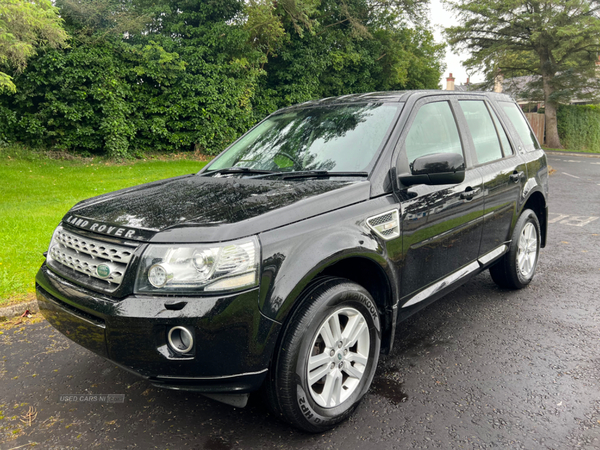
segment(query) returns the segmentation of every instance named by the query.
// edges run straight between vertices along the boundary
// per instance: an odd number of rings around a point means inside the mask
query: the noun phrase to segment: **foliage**
[[[0,67],[11,67],[17,71],[21,71],[26,67],[28,59],[37,53],[35,48],[46,45],[52,47],[61,47],[66,45],[67,36],[61,25],[61,20],[58,16],[58,11],[49,0],[1,0],[0,5]],[[16,88],[11,76],[0,71],[0,91],[16,92]]]
[[[590,150],[596,152],[600,152],[600,106],[594,105],[560,105],[557,112],[558,118],[558,132],[565,147],[577,150]]]
[[[67,26],[78,34],[92,35],[99,32],[103,35],[110,34],[116,36],[131,36],[143,32],[152,20],[152,15],[147,11],[137,8],[135,2],[125,2],[118,0],[56,0],[56,4],[60,9],[61,13],[65,19]]]
[[[153,38],[165,51],[172,54],[176,52],[185,64],[185,70],[180,70],[171,84],[158,83],[155,77],[151,79],[143,78],[138,83],[137,108],[144,120],[139,123],[138,143],[142,148],[169,149],[197,149],[208,154],[216,154],[254,123],[252,101],[260,72],[259,63],[261,53],[252,49],[247,43],[248,33],[240,26],[227,23],[243,11],[241,2],[231,0],[211,1],[193,0],[169,1],[170,11],[164,10],[161,14],[161,29]]]
[[[198,150],[206,154],[217,154],[257,121],[280,107],[320,97],[378,90],[421,88],[436,88],[441,71],[442,46],[435,44],[424,17],[424,0],[220,0],[129,0],[56,0],[67,30],[73,36],[68,49],[48,49],[33,59],[25,72],[13,74],[20,91],[14,96],[0,95],[0,141],[11,142],[19,141],[31,145],[127,158],[149,150],[178,151]]]
[[[277,55],[269,55],[265,77],[261,79],[259,98],[271,101],[256,104],[259,117],[276,108],[312,99],[361,92],[423,88],[438,88],[443,47],[434,43],[431,32],[417,23],[425,21],[417,8],[400,8],[401,3],[397,1],[331,0],[322,0],[304,33],[295,32],[297,25],[284,14],[280,14],[280,20],[287,34],[287,44],[280,49]],[[414,23],[410,28],[407,23],[406,11],[410,11]]]
[[[8,122],[0,125],[0,134],[19,136],[21,141],[34,145],[95,152],[103,150],[114,156],[127,154],[128,140],[134,133],[133,125],[130,119],[132,108],[130,101],[132,87],[126,76],[128,72],[123,56],[125,48],[100,40],[83,44],[78,37],[66,52],[56,50],[47,52],[32,61],[30,69],[15,78],[21,89],[14,95],[6,98],[1,110],[6,115],[15,110],[20,112]]]
[[[155,32],[153,39],[134,35],[126,39],[115,35],[113,23],[93,25],[110,27],[95,29],[90,26],[72,29],[73,39],[70,49],[49,51],[33,61],[29,70],[17,77],[22,92],[13,97],[5,97],[0,104],[0,115],[9,119],[0,125],[0,135],[6,140],[19,140],[31,145],[109,154],[114,157],[127,157],[139,150],[193,150],[199,148],[211,155],[218,152],[253,123],[251,104],[252,87],[259,69],[253,69],[244,56],[247,36],[240,28],[230,27],[224,22],[231,12],[211,21],[209,15],[215,13],[215,8],[208,10],[204,2],[198,1],[194,11],[179,14],[177,2],[170,2],[175,12],[171,14],[163,8],[160,34]],[[63,6],[67,25],[72,28],[80,16],[71,17],[69,8]],[[136,17],[129,17],[129,23],[137,23]],[[179,34],[177,41],[171,37]]]
[[[561,147],[557,132],[556,109],[559,102],[578,97],[583,97],[590,100],[597,95],[600,82],[595,76],[595,66],[600,48],[600,0],[481,0],[477,2],[466,0],[446,0],[457,14],[461,24],[446,30],[451,45],[460,45],[472,54],[465,64],[468,68],[484,70],[491,80],[500,73],[506,78],[527,74],[539,75],[537,85],[530,86],[533,92],[541,90],[546,106],[547,142],[550,147]]]
[[[265,54],[261,61],[264,65],[268,56],[276,56],[279,50],[286,40],[286,34],[282,23],[279,16],[275,12],[275,5],[272,1],[256,0],[249,0],[246,10],[247,14],[247,19],[244,25],[245,30],[248,32],[248,41],[255,48]]]

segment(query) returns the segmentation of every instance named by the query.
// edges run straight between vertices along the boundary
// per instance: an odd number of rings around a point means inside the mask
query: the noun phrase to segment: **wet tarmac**
[[[214,402],[196,393],[160,390],[69,341],[42,320],[0,324],[0,449],[28,448],[201,449],[215,450],[268,448],[299,449],[480,449],[497,448],[524,449],[600,449],[600,219],[589,219],[600,216],[600,163],[600,159],[550,156],[550,164],[557,170],[551,178],[550,227],[547,248],[542,250],[537,274],[529,288],[519,291],[499,290],[486,272],[403,323],[397,335],[393,353],[381,359],[373,386],[352,418],[329,433],[306,435],[273,418],[256,396],[244,410]]]

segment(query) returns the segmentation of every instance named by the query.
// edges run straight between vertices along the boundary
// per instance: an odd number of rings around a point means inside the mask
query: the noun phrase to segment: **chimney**
[[[501,93],[503,89],[503,85],[502,87],[503,81],[503,75],[500,73],[499,72],[495,78],[493,93],[494,92]]]
[[[455,90],[455,86],[454,81],[455,83],[455,79],[452,75],[452,73],[450,73],[448,78],[447,79],[447,85],[446,90],[452,91]]]
[[[467,76],[466,85],[469,85],[470,83],[470,78],[468,77]]]

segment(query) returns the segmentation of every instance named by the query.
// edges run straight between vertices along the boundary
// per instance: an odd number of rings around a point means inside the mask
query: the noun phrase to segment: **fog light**
[[[192,350],[193,344],[193,338],[192,334],[189,329],[181,326],[177,326],[170,329],[168,333],[168,343],[172,350],[176,352],[182,354],[187,353]]]

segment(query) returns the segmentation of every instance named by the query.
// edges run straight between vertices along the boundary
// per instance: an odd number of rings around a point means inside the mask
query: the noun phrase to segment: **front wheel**
[[[298,308],[289,319],[267,383],[267,395],[271,408],[285,420],[307,432],[319,432],[329,429],[350,416],[370,386],[377,365],[380,348],[380,319],[375,303],[367,291],[359,285],[340,278],[328,278],[319,282],[304,295]]]
[[[512,237],[508,252],[496,263],[490,269],[490,273],[494,282],[501,287],[516,289],[521,289],[528,285],[534,276],[539,255],[540,245],[540,227],[538,219],[535,213],[531,210],[527,208],[521,215],[517,221]]]

